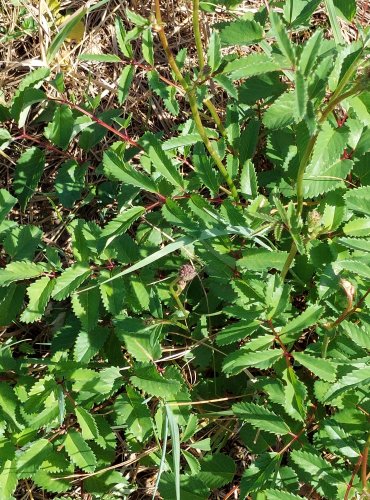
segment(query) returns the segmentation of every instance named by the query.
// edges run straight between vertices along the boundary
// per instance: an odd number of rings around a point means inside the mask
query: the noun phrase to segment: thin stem
[[[205,65],[202,42],[201,39],[200,27],[199,14],[199,0],[193,0],[193,17],[192,17],[194,37],[198,56],[199,66],[200,71],[202,71]]]
[[[224,127],[215,107],[211,100],[208,98],[203,101],[203,102],[209,111],[221,134],[228,141],[227,134],[225,127]]]
[[[281,279],[283,282],[288,272],[296,254],[297,250],[297,248],[295,243],[293,240],[291,248],[283,268],[281,274]]]
[[[163,26],[160,9],[160,0],[155,0],[156,29],[159,35],[160,40],[167,57],[170,66],[176,77],[186,92],[189,102],[194,122],[198,132],[205,146],[213,160],[229,187],[231,194],[235,201],[239,202],[239,196],[233,181],[216,150],[213,147],[208,137],[204,127],[199,113],[195,89],[190,86],[182,75],[169,46],[166,35],[164,31]]]
[[[367,491],[367,467],[369,450],[370,442],[370,433],[369,435],[362,454],[361,473],[361,480],[364,493],[368,492]]]

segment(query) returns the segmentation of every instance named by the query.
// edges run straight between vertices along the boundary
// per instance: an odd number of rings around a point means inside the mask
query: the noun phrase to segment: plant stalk
[[[201,39],[200,27],[199,12],[199,0],[193,0],[193,14],[192,18],[194,35],[198,58],[200,72],[202,72],[205,65],[202,42]]]
[[[160,0],[155,0],[155,14],[157,26],[155,28],[159,35],[160,40],[166,55],[169,64],[178,81],[182,86],[187,95],[194,122],[198,132],[205,146],[227,184],[230,190],[231,194],[235,201],[239,202],[239,196],[234,183],[226,168],[223,164],[222,160],[217,152],[213,147],[207,135],[199,113],[196,94],[196,90],[191,86],[187,82],[183,76],[170,49],[166,35],[164,31],[163,26],[160,9]]]

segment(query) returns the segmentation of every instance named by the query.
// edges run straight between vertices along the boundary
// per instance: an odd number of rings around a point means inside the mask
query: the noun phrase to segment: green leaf
[[[121,106],[126,100],[135,74],[135,65],[126,65],[122,71],[118,79],[118,101]]]
[[[28,115],[33,104],[44,101],[46,98],[45,93],[41,90],[36,88],[30,87],[26,87],[23,91],[18,90],[13,100],[11,111],[12,118],[18,123],[18,127],[23,127],[26,123]]]
[[[244,164],[242,169],[240,183],[240,192],[248,199],[253,199],[257,197],[258,193],[258,187],[257,176],[256,171],[253,164],[251,160],[248,159]],[[250,154],[247,155],[250,156]]]
[[[348,248],[355,250],[359,250],[362,252],[370,252],[370,247],[369,243],[370,243],[369,239],[352,238],[348,238],[342,237],[343,238],[338,238],[338,243],[342,244]]]
[[[109,333],[109,329],[106,327],[97,326],[91,330],[87,331],[80,331],[77,336],[73,354],[75,361],[82,363],[88,363],[101,349],[104,345],[108,338]]]
[[[126,388],[126,394],[118,396],[114,404],[114,409],[117,416],[116,417],[115,421],[117,425],[123,425],[133,437],[140,442],[144,442],[148,440],[152,433],[153,425],[150,412],[143,399],[129,384]]]
[[[12,260],[20,261],[21,260],[32,260],[37,249],[41,242],[42,236],[42,232],[38,227],[31,225],[21,225],[9,231],[3,242],[4,249],[12,258]]]
[[[326,435],[334,444],[333,448],[339,451],[340,454],[350,458],[357,458],[359,455],[356,445],[351,438],[338,424],[334,419],[325,419],[324,421],[323,430]]]
[[[370,236],[370,218],[353,218],[343,226],[343,231],[345,234],[350,236],[361,237]]]
[[[87,12],[87,8],[81,8],[76,11],[70,16],[68,18],[52,41],[48,49],[47,54],[47,62],[50,63],[55,57],[59,50],[61,46],[64,42],[75,26],[80,22]]]
[[[193,163],[195,171],[199,177],[206,187],[210,190],[213,195],[217,194],[219,190],[219,183],[218,179],[217,174],[210,159],[205,153],[203,145],[194,147],[193,158]]]
[[[240,419],[249,422],[254,427],[261,430],[278,435],[284,435],[291,432],[289,428],[282,418],[277,415],[263,406],[252,403],[241,402],[233,405],[232,409],[235,415]]]
[[[20,478],[25,478],[32,477],[37,471],[42,462],[47,458],[50,453],[52,449],[51,443],[46,439],[39,439],[32,443],[31,446],[18,456],[17,461],[17,473]]]
[[[303,498],[300,496],[295,495],[286,491],[284,491],[273,489],[268,489],[263,492],[266,496],[267,500],[299,500]]]
[[[237,80],[274,71],[278,71],[280,68],[280,64],[275,61],[267,55],[262,53],[254,53],[227,63],[223,71],[224,74],[228,74],[232,80]]]
[[[103,244],[103,248],[107,247],[116,237],[121,235],[125,233],[138,218],[145,212],[145,208],[140,206],[135,206],[137,207],[132,207],[125,210],[113,219],[106,224],[101,234],[101,240]]]
[[[298,70],[297,70],[295,74],[295,97],[296,101],[295,106],[295,119],[298,124],[303,118],[306,114],[308,99],[307,82],[303,74]]]
[[[349,272],[363,277],[368,280],[370,280],[370,266],[367,264],[358,260],[350,260],[344,259],[335,263],[335,267],[340,270],[344,270]]]
[[[16,460],[5,460],[0,469],[0,489],[3,500],[13,500],[14,496],[13,495],[16,489],[18,482],[16,471]]]
[[[22,285],[12,284],[5,288],[0,288],[0,326],[6,326],[13,322],[16,318],[19,313],[24,307],[24,299],[26,286]]]
[[[99,435],[98,429],[93,415],[80,406],[75,407],[75,412],[79,426],[80,426],[83,439],[88,440],[97,438]]]
[[[348,209],[357,212],[362,213],[366,215],[370,215],[370,186],[364,186],[359,188],[348,190],[344,196],[345,202]]]
[[[79,54],[78,59],[85,61],[101,62],[112,63],[117,63],[122,62],[121,58],[118,56],[114,54],[91,54],[83,53],[85,54]]]
[[[75,465],[86,472],[94,472],[97,464],[95,455],[94,454],[89,446],[83,438],[80,433],[73,429],[70,429],[68,432],[64,442],[65,449],[71,460]]]
[[[298,316],[294,318],[283,327],[279,333],[280,338],[286,334],[289,338],[289,342],[291,336],[297,337],[296,336],[297,333],[301,333],[303,329],[308,328],[313,325],[317,323],[324,311],[324,308],[318,305],[311,305],[302,313]],[[287,341],[283,339],[283,343]]]
[[[337,492],[337,488],[336,485],[338,481],[333,465],[316,454],[299,450],[293,450],[291,453],[291,459],[302,472],[307,481],[320,493],[328,498],[335,497]]]
[[[212,31],[209,41],[208,49],[207,54],[207,64],[211,69],[212,73],[216,71],[220,65],[221,61],[221,42],[220,37],[217,31]]]
[[[328,390],[322,401],[327,403],[331,401],[341,394],[347,391],[369,385],[370,383],[370,367],[366,366],[367,367],[357,368],[341,378]]]
[[[110,179],[126,183],[153,193],[161,192],[153,179],[134,169],[132,166],[120,159],[118,155],[113,150],[109,149],[103,154],[103,167],[105,175]]]
[[[173,397],[180,389],[180,383],[176,380],[168,379],[164,376],[160,375],[153,365],[149,365],[147,366],[137,367],[134,376],[130,377],[132,384],[139,389],[151,395],[158,397],[167,398],[167,399]]]
[[[255,320],[256,314],[252,313],[250,320],[244,320],[234,324],[228,325],[217,334],[217,343],[219,346],[228,345],[228,344],[242,340],[251,335],[259,326],[259,322]]]
[[[287,258],[288,254],[287,252],[277,251],[269,251],[264,249],[256,248],[251,248],[244,253],[247,254],[237,261],[237,267],[254,271],[261,271],[269,269],[275,269],[282,270]]]
[[[317,358],[306,353],[302,352],[293,352],[293,356],[296,361],[305,367],[312,372],[321,379],[330,382],[334,382],[336,378],[336,368],[334,364],[329,361],[331,360],[321,358]]]
[[[180,477],[180,482],[181,500],[207,500],[209,497],[209,490],[200,479],[199,480],[196,476],[182,475]],[[160,493],[163,500],[174,500],[176,497],[175,482],[175,478],[173,473],[164,472],[161,476],[159,484]]]
[[[253,20],[238,19],[228,23],[222,23],[220,26],[220,41],[223,46],[242,45],[248,45],[256,43],[263,39],[264,31],[263,33],[263,28],[260,24]]]
[[[251,367],[256,367],[262,369],[266,369],[270,367],[282,357],[282,351],[278,349],[259,351],[255,352],[241,349],[228,355],[227,355],[223,363],[223,372],[229,375],[234,375],[244,370],[244,368]]]
[[[304,176],[304,193],[305,197],[313,198],[334,189],[344,186],[344,180],[352,169],[354,163],[350,160],[338,160],[331,164],[322,163],[314,165],[309,165]]]
[[[24,152],[18,160],[15,168],[13,185],[15,193],[22,209],[24,210],[29,200],[33,195],[35,190],[37,187],[42,175],[45,165],[45,153],[40,149],[36,147],[31,147]]]
[[[0,189],[0,225],[11,210],[16,203],[17,203],[17,199],[12,196],[8,191],[4,189]]]
[[[139,141],[139,143],[144,149],[156,170],[174,186],[183,189],[183,179],[167,154],[163,150],[160,142],[151,132],[146,132]]]
[[[286,58],[290,61],[293,66],[295,66],[296,61],[294,48],[288,36],[287,31],[280,17],[274,10],[270,9],[270,20],[272,28],[273,33],[276,37],[279,48]]]
[[[323,41],[323,33],[321,29],[316,29],[314,34],[310,37],[304,45],[300,56],[299,63],[299,67],[300,71],[304,76],[308,77],[314,68],[317,61],[319,52]]]
[[[343,321],[341,324],[341,328],[348,337],[358,345],[370,351],[370,336],[369,332],[365,329],[354,323],[347,321]]]
[[[278,453],[264,453],[259,456],[250,467],[246,468],[241,479],[240,490],[240,497],[245,498],[251,491],[261,491],[266,484],[270,484],[272,482],[280,457]]]
[[[64,270],[60,276],[56,280],[55,286],[52,293],[53,298],[58,301],[63,300],[70,295],[90,276],[91,272],[90,268],[84,265],[77,263]]]
[[[296,92],[286,92],[277,98],[274,102],[267,110],[264,114],[263,119],[263,124],[268,128],[272,130],[280,129],[286,127],[294,122],[296,101]]]
[[[166,415],[168,419],[168,423],[171,436],[172,446],[173,465],[172,469],[174,474],[175,484],[176,500],[180,500],[180,457],[181,459],[180,450],[180,441],[178,425],[175,419],[170,407],[166,404],[165,406]]]
[[[201,471],[199,473],[197,477],[207,486],[212,489],[216,488],[220,488],[233,481],[236,470],[235,462],[228,456],[222,453],[215,453],[215,454],[206,456],[200,460]]]
[[[74,123],[74,119],[72,111],[67,105],[61,105],[56,108],[52,121],[48,124],[44,131],[44,136],[48,139],[63,150],[67,148],[71,139]]]
[[[29,298],[29,302],[26,309],[23,312],[20,318],[20,320],[26,323],[31,323],[37,321],[41,319],[48,303],[55,284],[55,280],[51,280],[49,277],[45,276],[36,281],[27,288],[27,294]]]
[[[97,324],[99,319],[100,293],[98,288],[92,288],[81,294],[75,292],[71,297],[72,309],[76,316],[81,322],[82,328],[88,332],[94,328]]]
[[[296,420],[304,422],[306,417],[306,406],[304,402],[307,396],[306,386],[299,379],[291,366],[289,366],[284,370],[282,378],[285,380],[284,393],[284,408],[288,415],[289,415]]]
[[[142,39],[142,48],[143,56],[145,60],[150,66],[154,66],[154,58],[153,41],[153,37],[151,29],[149,28],[143,32]]]
[[[333,3],[335,7],[341,16],[342,17],[347,20],[351,22],[355,16],[356,14],[356,0],[333,0]]]
[[[81,165],[74,160],[68,160],[59,167],[55,183],[55,189],[58,194],[59,201],[65,208],[71,208],[75,202],[81,198],[81,193],[85,185],[85,177],[87,170],[87,164]]]
[[[12,262],[7,265],[4,269],[0,269],[0,287],[5,286],[17,281],[24,280],[40,276],[42,274],[46,271],[42,264],[37,264],[27,261],[20,261],[18,262]]]

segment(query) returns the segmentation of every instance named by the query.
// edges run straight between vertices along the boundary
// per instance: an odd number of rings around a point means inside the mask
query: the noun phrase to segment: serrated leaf
[[[232,80],[237,80],[253,76],[270,72],[277,71],[280,69],[280,64],[276,62],[266,54],[258,53],[254,53],[244,57],[227,63],[222,73],[228,74]]]
[[[283,378],[285,382],[284,391],[284,408],[288,415],[289,415],[296,420],[304,422],[306,416],[306,409],[305,400],[307,396],[307,390],[305,384],[299,379],[291,366],[288,366],[283,373]]]
[[[263,453],[258,457],[250,467],[246,468],[243,474],[240,485],[240,494],[241,498],[245,498],[251,491],[261,491],[266,484],[270,484],[280,458],[277,453]]]
[[[250,320],[244,320],[234,324],[228,325],[217,334],[217,343],[219,346],[228,345],[228,344],[242,340],[249,336],[258,328],[260,323],[254,319],[257,315],[252,312]]]
[[[42,489],[52,493],[63,493],[71,489],[71,484],[70,480],[60,478],[60,473],[51,473],[46,470],[39,470],[33,477],[33,481]]]
[[[358,345],[370,351],[370,333],[365,329],[354,323],[348,321],[344,321],[341,323],[341,327],[345,334]]]
[[[103,154],[103,167],[105,175],[110,179],[122,182],[124,182],[147,191],[155,193],[160,192],[158,187],[153,179],[134,169],[132,166],[120,159],[118,155],[113,150],[109,149]]]
[[[325,419],[323,423],[323,429],[325,433],[333,443],[333,447],[346,457],[355,458],[359,457],[359,452],[355,443],[347,434],[338,424],[334,419]]]
[[[113,238],[120,235],[125,233],[138,218],[145,212],[145,208],[140,206],[128,208],[106,224],[101,234],[101,238],[108,238],[108,241],[112,241]]]
[[[308,167],[304,176],[304,197],[314,198],[322,194],[340,187],[344,185],[344,180],[353,168],[353,162],[347,159],[345,160],[338,160],[331,164],[324,165],[324,163],[315,166],[310,166]]]
[[[85,183],[85,177],[87,170],[87,164],[81,165],[74,160],[68,160],[59,167],[56,179],[55,180],[55,188],[60,202],[64,207],[71,208],[76,201],[80,199],[82,190],[83,190]]]
[[[271,8],[269,13],[272,29],[275,36],[280,50],[291,63],[294,67],[296,61],[294,48],[288,36],[287,31],[279,15]]]
[[[362,277],[370,281],[370,265],[367,264],[358,260],[354,260],[344,259],[334,264],[337,269],[347,271],[356,275],[362,276]]]
[[[307,86],[307,82],[303,74],[298,70],[296,70],[295,77],[295,97],[296,101],[295,106],[295,119],[298,124],[303,118],[306,114],[308,98]]]
[[[356,14],[356,0],[333,0],[334,5],[335,7],[342,17],[351,22],[355,16]]]
[[[218,69],[221,61],[221,42],[220,37],[217,31],[212,31],[209,42],[207,54],[207,63],[213,73]]]
[[[153,164],[154,168],[174,186],[183,189],[183,180],[180,174],[170,158],[163,150],[161,143],[152,133],[146,132],[139,141],[139,143],[144,149]]]
[[[321,379],[330,382],[334,382],[336,378],[336,368],[334,364],[330,360],[321,358],[317,358],[308,354],[304,352],[296,352],[292,352],[294,359],[311,371],[317,376]]]
[[[118,101],[121,106],[126,100],[135,74],[135,65],[126,65],[122,71],[118,79]]]
[[[273,411],[269,410],[263,406],[252,403],[241,402],[233,405],[232,408],[234,414],[241,420],[249,422],[254,427],[261,430],[278,435],[285,435],[291,432],[289,428],[282,418],[275,414]]]
[[[149,366],[137,367],[134,376],[130,377],[132,384],[139,389],[153,396],[165,398],[171,398],[181,389],[180,383],[176,380],[168,379],[164,376],[160,375],[153,365],[147,365]]]
[[[55,286],[52,293],[53,298],[58,301],[63,300],[70,295],[90,276],[91,272],[89,268],[81,264],[77,263],[66,269],[62,273],[58,278],[56,278]]]
[[[93,439],[97,438],[99,434],[97,426],[93,415],[80,406],[75,407],[75,412],[77,419],[77,421],[81,429],[82,437],[86,440]]]
[[[317,305],[311,305],[302,313],[298,316],[294,318],[283,327],[278,335],[281,337],[284,335],[291,336],[297,333],[301,333],[303,329],[307,328],[315,324],[320,318],[324,311],[324,307]],[[284,342],[287,341],[283,339]]]
[[[345,224],[343,228],[343,232],[347,235],[357,237],[361,237],[370,236],[370,218],[364,217],[356,217],[358,218],[353,218]]]
[[[234,375],[241,372],[244,368],[251,367],[256,367],[262,369],[266,369],[270,367],[281,358],[283,352],[277,349],[260,351],[255,352],[241,349],[228,355],[227,355],[223,363],[223,372],[229,375]]]
[[[348,190],[344,196],[347,208],[356,212],[362,213],[366,215],[370,215],[370,186],[364,186],[354,189]]]
[[[219,190],[219,183],[215,169],[213,167],[209,157],[205,153],[204,146],[199,146],[194,148],[193,157],[193,162],[194,168],[196,172],[206,187],[210,190],[212,194],[216,194]]]
[[[220,41],[223,46],[244,45],[248,45],[256,43],[263,39],[263,28],[260,24],[253,20],[239,19],[228,23],[222,23],[220,27]]]
[[[4,189],[0,189],[0,224],[11,210],[16,203],[17,203],[17,199],[12,196],[8,191]]]
[[[71,297],[71,302],[73,311],[77,318],[81,321],[82,327],[84,330],[89,331],[93,329],[97,325],[99,318],[100,295],[99,290],[96,286],[87,290],[82,293],[74,293]]]
[[[13,322],[24,306],[24,298],[25,294],[26,286],[22,284],[11,284],[11,285],[0,289],[0,326],[6,326]]]
[[[109,333],[109,328],[97,326],[91,330],[87,331],[82,331],[78,333],[74,349],[74,360],[83,363],[88,363],[92,357],[96,355],[104,345],[108,337]]]
[[[26,323],[31,323],[40,319],[43,315],[50,298],[52,292],[55,285],[55,280],[51,280],[49,277],[45,276],[36,281],[27,288],[27,294],[29,298],[29,302],[26,309],[23,312],[20,318],[20,320]]]
[[[343,238],[338,238],[338,242],[346,247],[354,250],[358,250],[362,252],[370,252],[370,240],[368,239],[357,238],[341,237]]]
[[[37,187],[42,175],[45,165],[45,153],[40,149],[36,147],[31,147],[24,152],[18,160],[15,168],[13,185],[15,193],[22,209],[24,210],[29,200],[33,195],[35,190]]]
[[[357,388],[370,385],[370,367],[360,367],[362,368],[357,368],[341,378],[328,390],[324,397],[323,401],[328,403],[344,392]]]
[[[258,194],[258,185],[256,172],[252,161],[248,159],[244,164],[242,169],[240,181],[240,192],[248,199],[254,199]],[[247,157],[251,155],[247,153]]]
[[[195,476],[191,476],[182,474],[180,477],[180,482],[181,500],[207,500],[209,497],[209,490],[200,479]],[[159,486],[159,491],[163,500],[173,500],[176,498],[175,481],[175,477],[173,473],[166,472],[161,475]]]
[[[17,457],[17,473],[19,477],[23,478],[32,477],[33,474],[37,472],[41,464],[47,457],[50,453],[52,449],[51,443],[46,439],[39,439],[30,445],[31,446]]]
[[[16,460],[5,460],[4,464],[0,468],[0,487],[1,495],[3,500],[13,500],[14,496],[13,495],[18,484],[18,480],[16,470]]]
[[[59,147],[64,150],[68,147],[72,134],[74,123],[74,119],[72,111],[67,105],[62,105],[57,107],[54,113],[52,121],[48,124],[44,131],[44,134],[46,138]]]
[[[296,101],[296,97],[295,92],[284,92],[281,96],[277,98],[271,106],[266,111],[263,116],[263,124],[268,128],[272,130],[280,129],[292,124],[294,121]]]
[[[216,453],[205,457],[200,462],[201,470],[197,476],[207,486],[212,489],[216,488],[220,488],[233,481],[236,469],[235,462],[228,456],[222,453]]]
[[[335,470],[332,464],[315,454],[299,450],[292,450],[290,457],[291,459],[304,474],[310,484],[320,493],[329,497],[336,496],[337,490],[336,485],[338,482],[338,477],[336,477]]]
[[[145,60],[150,66],[154,66],[154,58],[153,41],[153,37],[152,30],[149,28],[143,32],[142,39],[142,48],[143,56]]]
[[[315,32],[308,40],[305,44],[302,50],[299,61],[299,68],[303,75],[307,77],[315,66],[318,56],[321,45],[323,41],[323,32],[318,28]]]
[[[126,388],[126,394],[118,397],[114,404],[114,409],[117,416],[115,421],[117,425],[123,425],[133,437],[140,442],[144,442],[149,438],[153,431],[153,425],[150,412],[143,399],[129,384]]]
[[[261,271],[269,269],[275,269],[282,270],[287,258],[288,254],[287,252],[277,251],[269,251],[264,249],[256,248],[250,248],[245,253],[246,255],[239,259],[236,264],[238,268],[247,269],[253,271]]]
[[[268,500],[299,500],[303,498],[301,497],[293,494],[286,491],[284,491],[273,489],[268,489],[263,492],[266,496]]]
[[[40,276],[42,274],[46,271],[42,264],[36,264],[32,262],[24,261],[20,261],[18,262],[13,262],[9,263],[6,267],[0,270],[0,287],[8,285],[16,281],[24,280]]]
[[[80,433],[73,429],[70,429],[64,441],[65,450],[74,464],[86,472],[94,472],[97,464],[95,455]]]

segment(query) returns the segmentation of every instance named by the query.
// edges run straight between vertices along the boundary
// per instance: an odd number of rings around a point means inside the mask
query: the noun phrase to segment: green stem
[[[177,79],[185,91],[188,98],[194,122],[198,132],[206,148],[229,187],[232,196],[238,203],[239,199],[237,190],[233,181],[224,165],[223,165],[222,160],[217,152],[213,147],[207,135],[199,113],[195,89],[190,86],[182,75],[169,46],[166,35],[164,31],[160,10],[160,0],[155,0],[155,14],[157,26],[155,27],[159,35],[160,40],[167,57],[169,64]]]
[[[225,139],[226,140],[228,140],[227,135],[227,133],[225,127],[224,127],[215,107],[211,100],[208,98],[203,101],[203,102],[209,111],[221,134]]]
[[[200,71],[202,71],[205,65],[202,42],[201,39],[200,27],[199,16],[199,0],[193,0],[193,14],[192,18],[194,35],[196,47],[198,56],[199,66]]]
[[[370,442],[370,435],[369,433],[366,444],[362,453],[361,475],[361,480],[364,494],[365,493],[367,493],[367,470],[368,458]]]
[[[297,252],[297,248],[293,240],[291,248],[283,268],[281,274],[281,279],[283,282],[289,270],[292,263]]]

